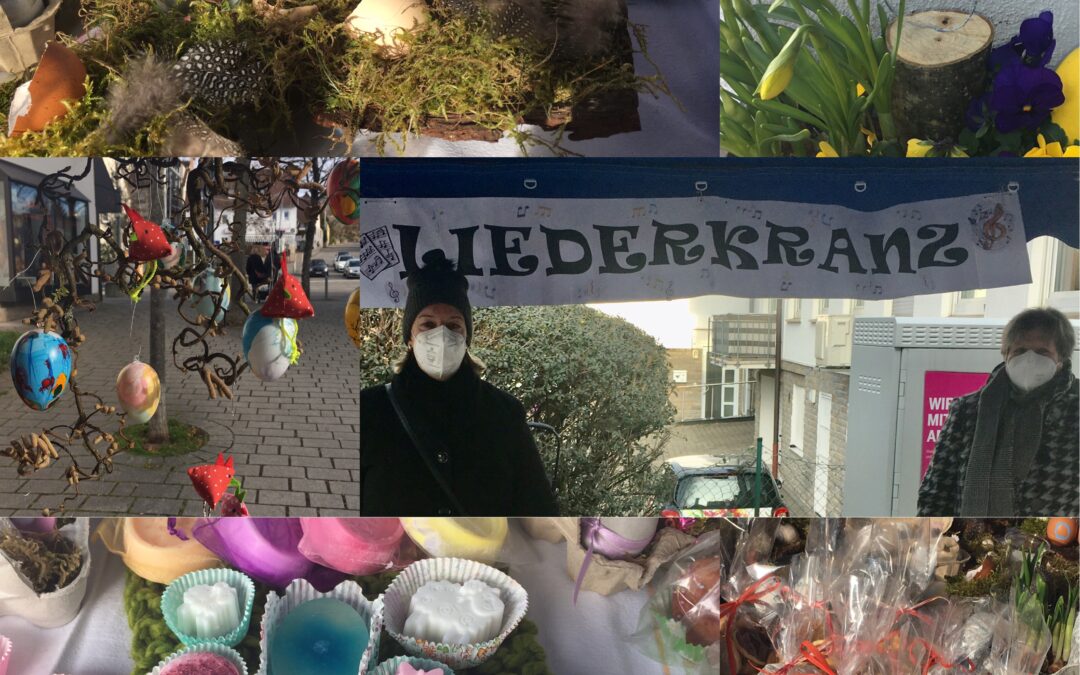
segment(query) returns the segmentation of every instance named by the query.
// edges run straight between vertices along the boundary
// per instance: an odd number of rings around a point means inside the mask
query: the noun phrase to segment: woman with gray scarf
[[[918,516],[979,517],[1062,516],[1076,517],[1080,511],[1080,401],[1077,378],[1071,371],[1070,357],[1075,346],[1075,332],[1069,320],[1057,309],[1028,309],[1014,317],[1003,330],[1002,347],[1004,362],[995,368],[984,388],[954,401],[919,491]]]

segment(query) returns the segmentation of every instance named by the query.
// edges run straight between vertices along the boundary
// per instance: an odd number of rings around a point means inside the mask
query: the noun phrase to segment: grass
[[[12,331],[0,331],[0,364],[5,366],[9,362],[11,351],[20,334]],[[7,394],[7,388],[0,388],[0,396]]]
[[[245,2],[233,7],[217,0],[181,0],[173,10],[145,0],[83,0],[83,14],[89,29],[98,28],[108,37],[79,44],[67,41],[87,66],[87,94],[45,131],[0,139],[0,156],[43,155],[152,155],[165,143],[172,118],[186,108],[225,137],[254,145],[269,138],[288,138],[294,127],[293,114],[320,116],[345,129],[346,144],[362,129],[377,131],[376,147],[385,152],[388,143],[403,144],[393,134],[421,134],[434,121],[472,125],[498,134],[510,133],[523,145],[541,141],[515,130],[525,117],[545,119],[605,91],[632,89],[656,94],[668,92],[661,76],[641,77],[619,55],[597,63],[559,63],[517,41],[491,39],[486,31],[459,20],[432,22],[407,35],[408,54],[389,56],[370,37],[354,38],[342,26],[356,0],[315,0],[320,14],[299,28],[284,29],[269,22]],[[268,71],[267,85],[261,102],[222,111],[202,110],[197,103],[153,117],[135,135],[119,145],[105,140],[110,114],[106,93],[123,76],[125,63],[150,51],[167,60],[175,59],[193,44],[228,39],[243,44]],[[0,126],[6,125],[6,110],[17,81],[0,86]],[[306,4],[300,0],[284,0],[284,8]],[[640,42],[645,44],[641,27],[634,27]]]
[[[126,451],[133,454],[146,457],[167,457],[185,455],[199,450],[206,445],[209,439],[208,433],[201,428],[181,422],[175,419],[169,419],[168,424],[170,439],[168,443],[161,445],[146,443],[147,424],[132,425],[124,428],[124,435],[134,442],[134,446]]]

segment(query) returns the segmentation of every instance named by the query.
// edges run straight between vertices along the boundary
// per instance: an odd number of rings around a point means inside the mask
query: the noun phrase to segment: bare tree
[[[170,440],[166,407],[167,393],[166,381],[167,377],[166,342],[166,327],[165,310],[168,291],[157,284],[153,284],[150,290],[150,365],[158,375],[160,383],[160,400],[156,411],[148,424],[146,439],[148,444],[163,444]],[[165,189],[163,179],[166,168],[156,167],[157,176],[150,184],[150,221],[160,224],[166,215],[164,205],[166,201],[160,193]]]

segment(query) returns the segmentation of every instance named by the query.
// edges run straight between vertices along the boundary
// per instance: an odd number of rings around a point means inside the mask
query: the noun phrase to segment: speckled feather
[[[224,42],[211,42],[192,46],[186,51],[175,65],[174,70],[182,81],[187,94],[212,107],[226,107],[237,104],[258,101],[265,88],[264,68],[240,45]]]

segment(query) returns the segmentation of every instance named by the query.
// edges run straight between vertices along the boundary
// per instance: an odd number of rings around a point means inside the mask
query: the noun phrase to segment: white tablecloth
[[[528,618],[539,626],[539,638],[546,651],[548,664],[555,675],[578,675],[585,672],[597,675],[662,675],[681,671],[665,669],[627,644],[625,638],[634,632],[640,611],[648,596],[642,591],[626,591],[606,597],[583,590],[576,606],[571,603],[574,583],[566,571],[565,543],[556,545],[530,539],[516,528],[512,528],[508,554],[511,574],[529,593]],[[97,542],[92,545],[92,568],[87,600],[75,621],[61,628],[42,630],[16,617],[0,617],[0,633],[12,639],[15,645],[9,675],[127,675],[131,672],[130,645],[131,637],[123,607],[124,565]]]
[[[715,0],[627,0],[629,21],[647,26],[648,51],[683,109],[670,97],[639,94],[640,131],[580,142],[564,140],[562,144],[567,150],[587,156],[642,157],[702,156],[715,157],[719,154],[718,120],[719,116],[719,6]],[[513,138],[504,138],[497,142],[467,141],[454,142],[427,137],[409,137],[403,156],[476,157],[521,156],[522,152]],[[353,147],[354,154],[377,155],[372,134],[360,134]],[[656,69],[638,52],[635,56],[635,70],[641,76],[655,75]],[[537,146],[528,149],[531,156],[552,155],[548,149]],[[541,137],[553,137],[536,127],[522,127]]]

